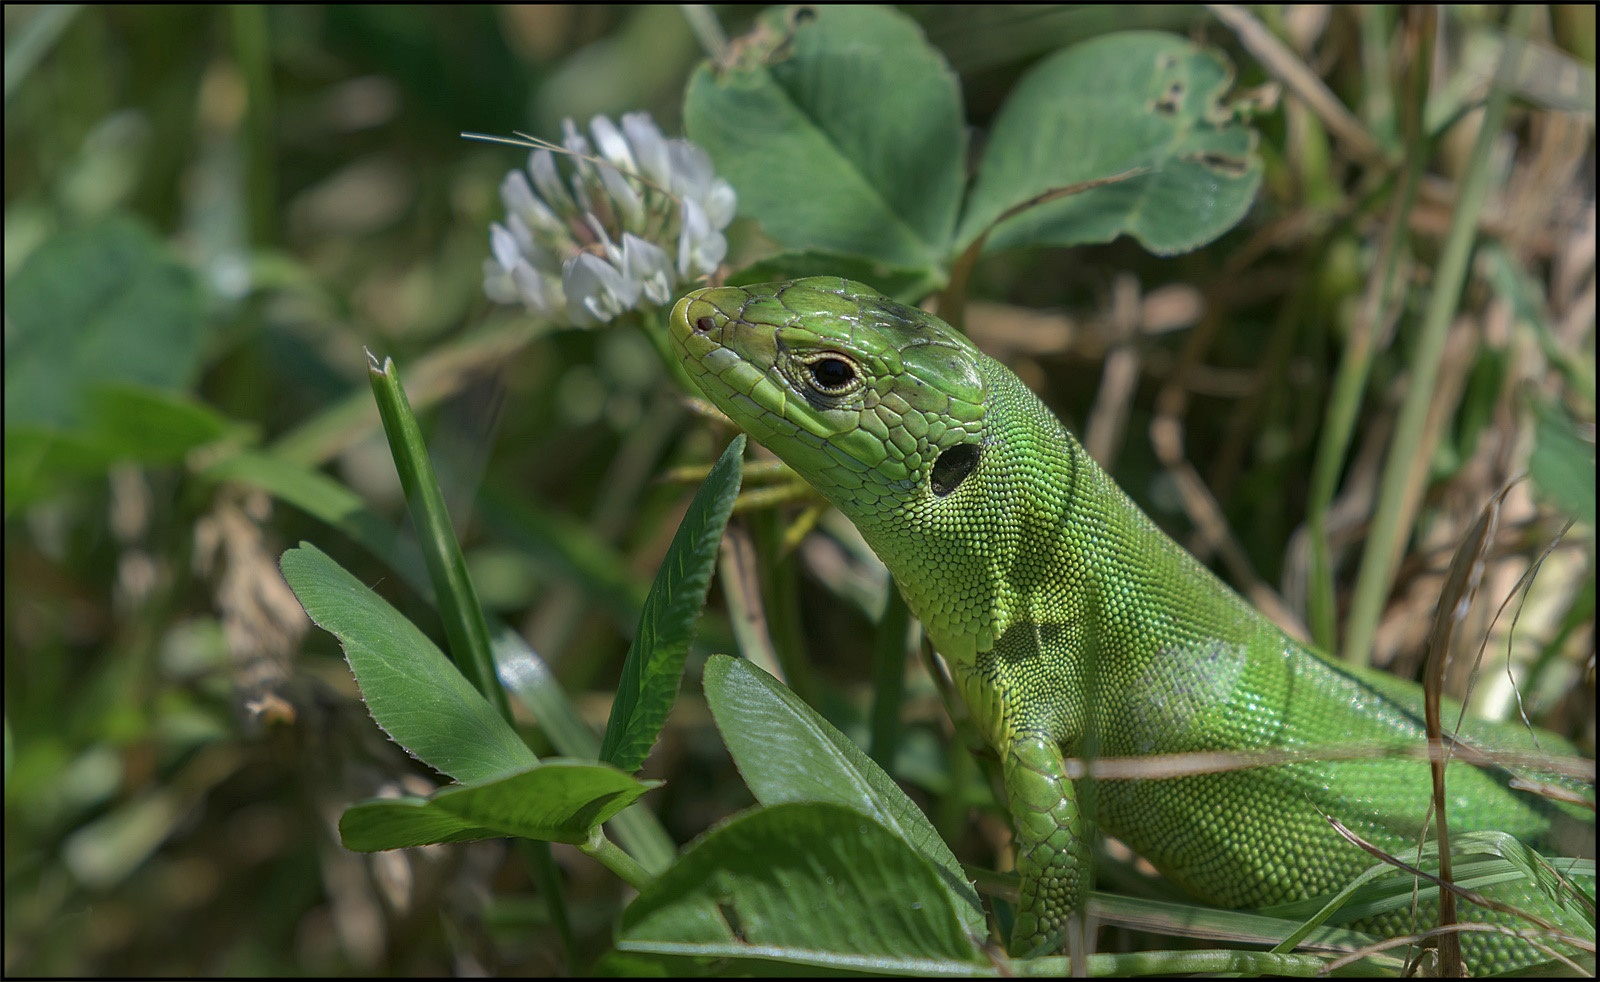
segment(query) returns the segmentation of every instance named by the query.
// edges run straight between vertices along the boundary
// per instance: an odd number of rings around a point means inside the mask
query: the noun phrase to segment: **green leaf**
[[[933,974],[965,974],[984,959],[978,938],[966,928],[956,902],[937,870],[898,836],[860,813],[835,803],[783,804],[746,812],[697,840],[676,865],[643,891],[624,913],[616,936],[619,950],[651,953],[776,959],[806,965]]]
[[[688,508],[649,591],[633,645],[627,655],[601,747],[600,758],[628,772],[636,771],[649,753],[676,699],[682,670],[700,613],[704,606],[721,538],[741,483],[745,435],[739,434],[722,453]]]
[[[55,237],[32,254],[7,285],[4,410],[7,426],[25,423],[68,428],[86,422],[90,412],[90,392],[97,386],[109,382],[132,383],[175,392],[189,389],[199,369],[204,323],[200,292],[191,271],[171,256],[167,248],[138,222],[122,217]]]
[[[510,704],[496,671],[487,623],[468,571],[423,438],[393,359],[379,360],[368,351],[369,380],[404,493],[453,659],[479,692],[506,721],[511,719]]]
[[[1474,849],[1501,856],[1534,888],[1543,899],[1561,909],[1564,915],[1563,926],[1580,933],[1591,941],[1596,936],[1592,912],[1595,872],[1594,860],[1554,859],[1544,856],[1523,841],[1505,833],[1492,831],[1462,834],[1459,845],[1452,837],[1452,850],[1468,851]],[[1581,900],[1578,891],[1583,890],[1585,895]]]
[[[203,476],[214,481],[235,481],[260,489],[320,520],[344,534],[398,573],[409,566],[396,545],[395,527],[372,511],[348,486],[311,467],[272,451],[250,450],[232,454],[213,463],[204,470]],[[424,594],[430,585],[421,576],[411,576],[406,580]]]
[[[1543,916],[1552,916],[1547,903],[1568,906],[1575,925],[1589,918],[1569,889],[1573,884],[1591,893],[1595,870],[1594,860],[1577,858],[1549,859],[1503,831],[1477,831],[1452,834],[1453,881],[1464,889],[1483,891],[1507,883],[1517,888],[1501,893],[1496,899],[1512,908],[1528,905]],[[1354,923],[1413,910],[1418,902],[1430,903],[1437,900],[1440,887],[1426,881],[1420,882],[1388,863],[1376,862],[1336,893],[1263,908],[1259,913],[1272,917],[1300,919],[1314,914],[1313,924],[1332,914],[1330,921],[1339,924]],[[1429,841],[1413,859],[1421,859],[1431,867],[1438,855],[1437,841]],[[1564,889],[1551,864],[1557,864],[1568,883]]]
[[[338,637],[374,720],[402,747],[439,771],[464,783],[481,782],[525,770],[538,761],[512,728],[423,633],[385,601],[314,546],[304,543],[282,555],[282,573],[314,622]]]
[[[600,739],[578,712],[549,667],[515,630],[501,623],[492,623],[497,667],[509,691],[529,710],[556,751],[566,756],[591,760],[599,756]],[[662,827],[656,816],[643,805],[625,810],[610,822],[611,831],[632,856],[651,874],[660,874],[676,859],[677,845]]]
[[[1530,476],[1542,494],[1567,514],[1594,527],[1596,519],[1595,447],[1593,443],[1580,438],[1576,424],[1563,409],[1537,402],[1534,407],[1537,419],[1534,449],[1529,464]]]
[[[963,190],[966,144],[959,85],[948,65],[909,17],[884,7],[826,6],[806,9],[807,16],[768,15],[736,48],[737,64],[722,69],[703,64],[692,77],[686,94],[685,119],[689,137],[709,152],[719,172],[737,188],[741,213],[759,221],[766,235],[790,249],[834,252],[909,270],[941,273]]]
[[[226,418],[208,406],[180,393],[135,384],[110,383],[94,387],[88,394],[90,432],[120,459],[152,463],[176,463],[192,450],[233,434],[245,437],[251,429]]]
[[[964,248],[987,231],[986,251],[1021,246],[1098,244],[1128,233],[1156,254],[1173,254],[1199,247],[1238,223],[1252,203],[1263,173],[1253,129],[1234,120],[1220,101],[1232,82],[1232,69],[1221,54],[1174,35],[1154,31],[1110,34],[1068,49],[1038,63],[1015,87],[996,120],[958,236]],[[1141,173],[1119,182],[1030,207],[1006,221],[1000,219],[1010,210],[1052,191],[1137,170]]]
[[[727,277],[727,285],[738,286],[784,281],[818,275],[837,276],[870,284],[881,293],[906,303],[916,304],[938,287],[944,274],[932,278],[927,270],[903,270],[858,257],[818,251],[784,252],[761,259]]]
[[[959,863],[923,813],[870,757],[773,677],[747,661],[719,655],[708,660],[703,677],[708,705],[738,768],[758,801],[769,807],[788,802],[825,802],[841,805],[872,817],[878,824],[895,833],[937,870],[953,908],[968,932],[980,935],[985,932],[982,905]]]
[[[394,528],[374,513],[348,487],[277,452],[236,453],[204,471],[213,480],[237,480],[259,487],[331,525],[365,548],[420,594],[427,596],[431,586],[414,563],[405,562],[396,550]],[[579,716],[549,668],[518,633],[502,624],[491,624],[497,666],[508,687],[526,704],[557,752],[570,757],[592,758],[598,755],[599,738]],[[615,818],[612,828],[629,850],[650,872],[663,871],[675,856],[676,848],[652,814],[640,807]]]
[[[1146,896],[1123,896],[1095,891],[1090,904],[1102,921],[1143,932],[1178,937],[1206,938],[1216,942],[1247,944],[1278,945],[1278,950],[1297,950],[1307,947],[1319,951],[1352,951],[1374,944],[1378,939],[1362,932],[1322,925],[1306,928],[1303,920],[1316,909],[1308,907],[1307,913],[1291,918],[1270,916],[1256,912],[1215,908],[1196,902],[1159,900]],[[1390,957],[1397,971],[1403,961]],[[1296,938],[1294,943],[1284,945],[1285,938]]]
[[[348,808],[340,820],[340,836],[346,847],[356,851],[373,851],[455,841],[510,836],[575,844],[585,843],[594,828],[609,819],[661,782],[642,782],[611,767],[591,762],[551,759],[531,769],[486,783],[444,789],[428,798],[378,799]]]
[[[114,463],[127,462],[161,465],[178,463],[192,450],[235,433],[244,440],[250,428],[225,418],[208,407],[176,392],[132,384],[112,383],[92,385],[85,395],[88,408],[81,423],[66,429],[53,425],[25,424],[5,429],[5,506],[7,512],[59,493],[64,484],[104,474]]]

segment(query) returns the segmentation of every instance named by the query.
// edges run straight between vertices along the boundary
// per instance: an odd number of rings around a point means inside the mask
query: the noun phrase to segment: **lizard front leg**
[[[1013,956],[1040,954],[1065,947],[1068,940],[1080,935],[1089,891],[1089,821],[1080,806],[1078,790],[1067,776],[1060,746],[1045,734],[1024,732],[1016,734],[1005,746],[1003,772],[1006,794],[1016,830],[1017,868],[1021,878],[1020,894],[1010,947]]]

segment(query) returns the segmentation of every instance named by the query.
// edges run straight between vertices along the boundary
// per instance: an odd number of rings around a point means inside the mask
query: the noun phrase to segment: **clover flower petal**
[[[518,295],[531,311],[541,316],[552,317],[564,311],[567,305],[561,278],[545,274],[526,263],[520,263],[512,273]]]
[[[643,198],[633,187],[617,168],[610,166],[603,166],[598,169],[601,182],[618,210],[624,228],[633,228],[642,227],[645,217],[645,208]]]
[[[623,171],[637,172],[639,168],[628,141],[622,132],[606,116],[595,116],[589,127],[601,155],[613,166]]]
[[[685,197],[682,204],[682,214],[678,253],[678,271],[681,278],[687,280],[706,275],[715,270],[725,256],[726,250],[726,240],[719,231],[713,228],[704,210],[697,200]]]
[[[647,113],[630,113],[622,117],[623,131],[637,159],[642,175],[651,182],[665,186],[670,178],[670,158],[666,140]]]
[[[554,153],[547,149],[541,149],[531,153],[528,169],[538,194],[557,213],[569,213],[577,208],[562,180],[555,163]]]
[[[738,198],[729,182],[716,177],[709,155],[687,140],[665,138],[647,113],[624,114],[619,126],[603,115],[591,120],[587,137],[570,118],[562,124],[563,156],[543,148],[530,153],[526,168],[509,173],[499,187],[507,216],[490,227],[491,257],[484,262],[484,292],[497,303],[522,302],[530,312],[580,326],[602,324],[629,310],[666,306],[686,282],[714,273],[727,254],[724,230],[734,217]]]
[[[719,231],[727,227],[731,222],[735,214],[737,205],[737,195],[733,188],[725,179],[715,178],[702,202],[712,227]]]
[[[639,293],[639,285],[625,277],[617,267],[592,253],[580,253],[568,262],[563,272],[563,283],[567,290],[566,308],[568,316],[574,323],[584,326],[606,322],[634,305]]]
[[[700,199],[709,189],[714,173],[709,156],[701,149],[688,141],[676,140],[669,144],[671,168],[671,191],[688,199]]]
[[[626,277],[639,283],[644,297],[654,304],[663,306],[672,300],[675,280],[671,261],[665,251],[657,246],[630,233],[625,233],[621,249],[622,257],[621,270]]]

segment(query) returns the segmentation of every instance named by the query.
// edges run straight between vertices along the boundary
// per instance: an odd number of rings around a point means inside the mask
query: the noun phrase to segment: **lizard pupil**
[[[813,379],[818,386],[825,390],[837,390],[849,384],[855,377],[855,370],[848,362],[838,358],[824,358],[812,363],[809,367]]]

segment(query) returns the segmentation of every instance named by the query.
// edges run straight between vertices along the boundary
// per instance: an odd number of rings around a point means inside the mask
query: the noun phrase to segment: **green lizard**
[[[1413,855],[1429,799],[1428,764],[1413,758],[1315,759],[1316,747],[1423,743],[1421,687],[1380,673],[1344,668],[1286,636],[1153,524],[1017,377],[938,319],[849,280],[819,277],[786,283],[698,290],[678,302],[671,316],[672,344],[693,382],[734,422],[782,458],[848,517],[887,566],[950,668],[974,719],[1000,755],[1005,791],[1014,820],[1021,889],[1011,948],[1021,954],[1057,947],[1087,898],[1091,822],[1118,836],[1177,883],[1203,899],[1234,908],[1260,908],[1332,893],[1376,862],[1329,827],[1330,815],[1388,852]],[[1491,828],[1537,844],[1548,833],[1553,810],[1547,801],[1507,790],[1497,771],[1459,765],[1449,771],[1451,834]],[[1218,750],[1311,750],[1307,762],[1144,781],[1069,779],[1063,757],[1122,757]],[[1464,943],[1477,971],[1530,962],[1525,941],[1474,933]],[[1502,748],[1531,746],[1526,732],[1480,723],[1461,734]],[[1526,888],[1505,898],[1540,911],[1569,933],[1585,933],[1546,898]],[[1392,919],[1366,928],[1406,931],[1409,919]]]

